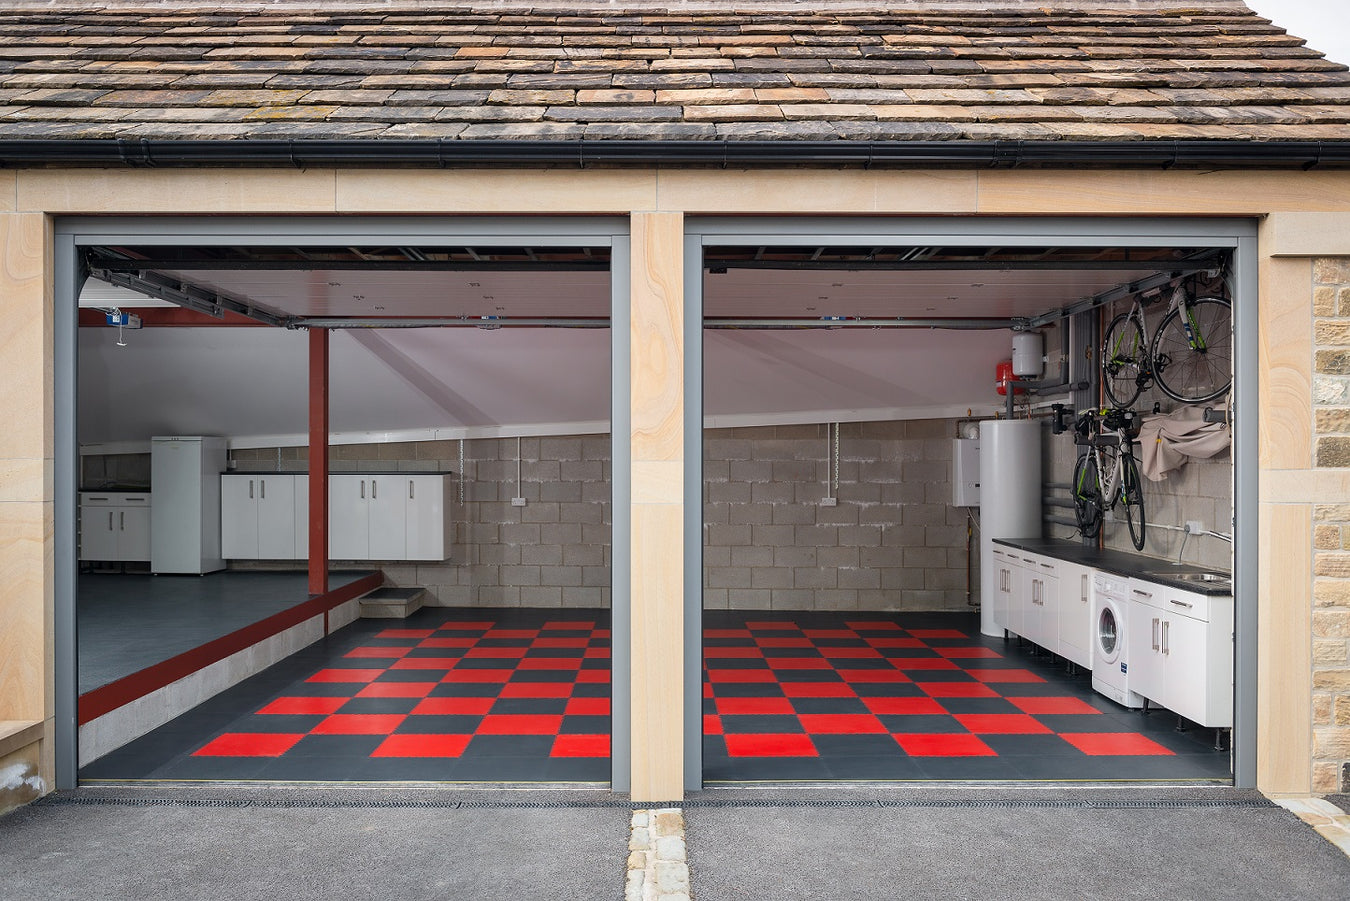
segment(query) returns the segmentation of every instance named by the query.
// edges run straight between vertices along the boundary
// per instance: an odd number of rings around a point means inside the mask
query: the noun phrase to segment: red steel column
[[[329,331],[322,328],[310,328],[309,333],[309,452],[308,460],[309,478],[309,524],[308,577],[309,595],[314,596],[328,592],[328,487],[329,383]]]

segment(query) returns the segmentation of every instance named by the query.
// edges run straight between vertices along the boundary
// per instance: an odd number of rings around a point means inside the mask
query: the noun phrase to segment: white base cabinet
[[[440,562],[450,558],[453,533],[450,477],[444,474],[344,474],[329,475],[329,559],[344,561],[407,561]],[[304,474],[267,473],[222,475],[222,546],[226,559],[290,560],[308,558],[308,476]]]
[[[1130,688],[1147,699],[1205,727],[1227,728],[1233,725],[1233,604],[1231,596],[1204,595],[1134,579],[1130,581],[1127,645],[1130,661]]]
[[[1092,667],[1093,640],[1092,601],[1092,568],[1081,564],[1058,561],[1057,615],[1058,619],[1058,654],[1068,660],[1088,670]]]
[[[79,561],[104,562],[149,562],[151,558],[150,523],[151,511],[151,494],[144,493],[81,492],[79,498]]]

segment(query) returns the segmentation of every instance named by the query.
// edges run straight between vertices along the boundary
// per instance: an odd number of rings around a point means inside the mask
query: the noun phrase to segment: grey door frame
[[[77,435],[78,294],[85,278],[80,269],[80,248],[104,244],[181,245],[249,244],[254,246],[454,243],[477,247],[524,245],[536,247],[611,246],[611,410],[612,504],[611,629],[612,641],[611,788],[618,793],[630,790],[629,686],[630,440],[629,220],[625,217],[312,217],[247,215],[234,217],[63,217],[54,222],[54,435],[55,565],[54,578],[55,752],[57,788],[74,789],[78,780],[78,673],[75,590],[78,571],[76,521],[79,454]]]
[[[702,651],[703,319],[703,248],[709,246],[820,246],[833,244],[875,246],[1174,246],[1230,249],[1233,253],[1235,345],[1233,423],[1233,534],[1235,625],[1234,729],[1233,736],[1234,784],[1240,788],[1255,788],[1257,751],[1258,493],[1258,253],[1256,220],[1241,218],[969,217],[770,218],[688,217],[685,227],[685,562],[685,738],[684,765],[686,791],[702,790]]]

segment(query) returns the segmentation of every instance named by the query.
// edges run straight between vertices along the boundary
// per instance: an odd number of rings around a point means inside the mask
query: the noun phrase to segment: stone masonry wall
[[[953,420],[842,424],[840,429],[837,506],[822,506],[834,452],[826,424],[709,430],[704,438],[705,494],[704,603],[707,608],[806,610],[963,610],[967,608],[967,510],[951,506],[951,442],[957,435]]]
[[[1316,504],[1312,526],[1315,549],[1313,631],[1313,791],[1320,792],[1350,791],[1350,504]],[[1314,263],[1315,366],[1314,407],[1316,437],[1315,462],[1318,468],[1350,468],[1350,259],[1318,259]]]

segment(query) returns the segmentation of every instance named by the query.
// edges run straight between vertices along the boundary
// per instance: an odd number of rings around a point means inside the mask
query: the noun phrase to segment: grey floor
[[[304,602],[309,597],[306,572],[246,572],[226,570],[202,576],[107,573],[80,573],[77,586],[78,690],[82,694],[170,658]],[[331,573],[330,588],[338,588],[369,573],[361,571]]]
[[[1226,788],[991,788],[971,787],[724,790],[700,793],[685,802],[693,896],[699,901],[851,901],[855,899],[1069,899],[1311,899],[1350,900],[1350,859],[1289,813],[1253,793]],[[530,898],[620,901],[623,888],[629,804],[604,792],[486,791],[221,786],[91,787],[58,795],[0,818],[0,899],[277,899],[465,899],[471,901]]]

